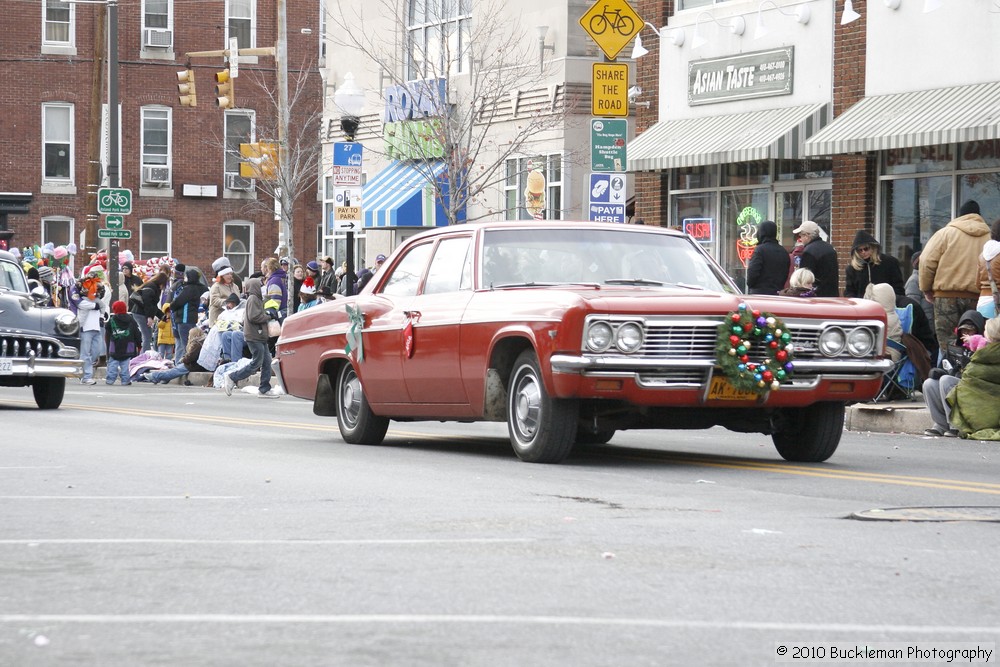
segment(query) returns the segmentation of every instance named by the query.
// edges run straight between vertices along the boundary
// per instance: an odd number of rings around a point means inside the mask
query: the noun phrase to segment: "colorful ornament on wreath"
[[[772,314],[755,310],[745,303],[740,303],[737,310],[728,314],[724,322],[719,328],[716,350],[716,362],[732,385],[739,391],[761,394],[779,389],[782,382],[788,380],[794,371],[792,336],[783,322]]]

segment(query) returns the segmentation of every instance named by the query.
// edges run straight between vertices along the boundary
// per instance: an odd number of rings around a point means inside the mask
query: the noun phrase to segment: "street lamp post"
[[[355,82],[353,74],[349,72],[344,75],[344,82],[336,91],[334,95],[334,103],[342,111],[341,128],[347,141],[354,142],[356,134],[360,124],[360,116],[365,104],[365,93]],[[355,273],[354,256],[354,232],[349,230],[346,235],[346,255],[347,267],[344,279],[348,280],[347,295],[351,296],[354,292]]]

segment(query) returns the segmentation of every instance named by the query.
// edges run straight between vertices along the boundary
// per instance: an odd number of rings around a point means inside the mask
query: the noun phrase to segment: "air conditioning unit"
[[[225,173],[225,187],[227,190],[252,191],[255,189],[255,184],[253,179],[243,177],[236,173]]]
[[[172,46],[172,30],[164,29],[150,28],[143,31],[144,36],[143,41],[143,45],[147,47],[164,47],[168,48]]]
[[[153,184],[158,185],[169,184],[171,175],[169,167],[160,167],[144,166],[142,172],[142,179],[144,184]]]

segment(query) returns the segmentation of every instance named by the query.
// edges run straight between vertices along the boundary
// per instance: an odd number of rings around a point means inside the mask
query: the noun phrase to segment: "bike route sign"
[[[98,195],[98,214],[108,214],[131,215],[132,193],[130,189],[124,188],[99,188]]]
[[[580,19],[580,25],[597,44],[609,60],[614,60],[634,36],[639,33],[644,25],[644,21],[626,0],[597,0]]]

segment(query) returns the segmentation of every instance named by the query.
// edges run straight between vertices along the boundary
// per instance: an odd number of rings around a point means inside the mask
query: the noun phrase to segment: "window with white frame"
[[[319,19],[320,23],[319,28],[319,57],[321,62],[325,61],[327,50],[327,41],[326,37],[327,23],[326,10],[327,12],[327,4],[326,0],[320,0],[320,14]]]
[[[43,151],[43,179],[47,181],[60,181],[72,183],[74,121],[73,116],[74,105],[66,103],[48,103],[42,105]]]
[[[151,106],[141,108],[142,153],[141,158],[141,182],[145,185],[162,186],[170,183],[171,179],[170,167],[171,163],[171,109],[167,107]]]
[[[172,14],[173,4],[172,0],[143,0],[142,21],[143,36],[142,47],[172,47]]]
[[[407,80],[441,77],[448,73],[460,73],[468,69],[468,53],[471,37],[471,0],[409,0],[407,19]]]
[[[561,153],[528,157],[512,158],[505,161],[504,199],[503,206],[505,219],[562,219],[563,181],[563,162]]]
[[[252,180],[239,177],[240,163],[243,159],[240,153],[240,143],[253,143],[255,135],[255,114],[253,110],[239,110],[225,112],[225,151],[224,162],[226,189],[250,189],[253,185]]]
[[[43,45],[56,46],[73,46],[75,38],[75,5],[59,0],[45,0],[43,16]]]
[[[229,260],[234,272],[243,279],[251,273],[251,265],[253,254],[253,224],[246,221],[229,221],[224,224],[224,244],[223,253]]]
[[[255,20],[256,0],[227,0],[226,4],[227,20],[227,45],[229,38],[237,37],[239,49],[254,48],[256,40],[256,29]]]
[[[43,246],[51,242],[55,247],[68,245],[73,239],[73,218],[58,216],[41,218],[41,245]]]
[[[166,256],[172,256],[171,247],[171,222],[163,219],[147,219],[140,221],[140,237],[139,241],[140,247],[139,259],[146,260]]]

